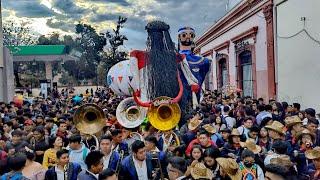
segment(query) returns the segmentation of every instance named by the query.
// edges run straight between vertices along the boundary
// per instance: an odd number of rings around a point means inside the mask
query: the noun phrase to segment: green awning
[[[7,47],[11,52],[13,56],[27,56],[36,55],[34,56],[41,55],[43,56],[48,55],[62,55],[67,54],[67,49],[65,45],[33,45],[31,46],[9,46]]]

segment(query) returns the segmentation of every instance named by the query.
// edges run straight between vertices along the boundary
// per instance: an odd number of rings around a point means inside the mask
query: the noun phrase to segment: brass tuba
[[[170,103],[171,98],[163,96],[159,97],[154,100],[152,105],[149,109],[148,114],[147,112],[148,119],[152,126],[161,131],[166,131],[172,129],[177,126],[180,120],[181,115],[181,111],[179,106],[178,103]]]
[[[99,150],[99,142],[95,134],[101,131],[105,125],[105,118],[106,118],[103,111],[100,107],[95,104],[85,104],[81,106],[76,110],[76,111],[73,118],[73,124],[74,122],[76,128],[83,134],[91,136],[95,139],[96,145],[92,148],[96,150]],[[88,149],[92,149],[91,147]]]

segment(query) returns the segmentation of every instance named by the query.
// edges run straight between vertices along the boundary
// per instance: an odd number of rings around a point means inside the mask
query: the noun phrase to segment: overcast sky
[[[58,32],[61,34],[74,34],[74,28],[76,23],[81,22],[91,24],[96,28],[98,32],[103,32],[114,27],[117,19],[119,15],[126,16],[128,20],[122,33],[126,35],[129,40],[125,45],[125,49],[142,49],[145,47],[146,35],[144,28],[148,21],[156,19],[164,21],[170,25],[172,38],[176,42],[177,30],[181,27],[187,25],[194,27],[197,35],[200,35],[226,13],[225,8],[227,0],[2,0],[2,11],[3,21],[13,20],[17,22],[25,21],[36,34],[48,34],[54,32]]]

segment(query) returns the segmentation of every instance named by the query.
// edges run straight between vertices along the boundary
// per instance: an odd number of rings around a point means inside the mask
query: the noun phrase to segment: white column
[[[51,62],[45,62],[46,77],[46,79],[48,79],[52,81],[52,75],[53,77],[52,72],[52,66]]]

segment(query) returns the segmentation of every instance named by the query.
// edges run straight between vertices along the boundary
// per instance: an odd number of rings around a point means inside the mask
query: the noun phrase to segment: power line
[[[320,41],[315,38],[310,34],[306,28],[306,19],[307,18],[303,17],[302,16],[301,21],[303,21],[303,26],[302,30],[301,30],[294,34],[289,36],[279,36],[277,35],[278,38],[285,39],[290,39],[295,37],[302,33],[305,33],[309,38],[320,46]]]

